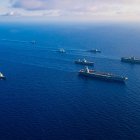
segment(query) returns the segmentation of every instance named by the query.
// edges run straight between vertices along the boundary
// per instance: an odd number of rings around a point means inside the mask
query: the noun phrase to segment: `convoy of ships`
[[[74,61],[74,63],[80,65],[84,65],[85,67],[85,68],[80,70],[79,73],[80,76],[82,76],[95,79],[110,81],[120,82],[124,82],[129,79],[128,78],[128,77],[118,75],[110,73],[104,72],[96,71],[93,69],[89,69],[88,66],[94,66],[94,62],[87,60],[85,58],[83,59],[79,59]],[[133,57],[122,57],[121,60],[121,62],[129,63],[134,64],[140,64],[140,59]],[[97,49],[90,49],[92,50],[88,50],[87,52],[96,53],[101,53],[101,51]],[[59,51],[60,53],[64,53],[67,52],[63,49],[60,49]]]
[[[124,81],[128,80],[128,78],[124,76],[120,76],[115,74],[104,72],[95,71],[94,69],[89,69],[88,66],[94,66],[94,62],[90,61],[89,61],[84,58],[85,59],[79,59],[74,61],[74,63],[80,65],[84,65],[85,67],[85,68],[80,70],[79,73],[79,75],[90,78],[98,79],[103,80],[111,81],[122,82],[126,82]],[[121,62],[129,63],[134,64],[140,64],[140,59],[133,57],[122,57],[121,60]],[[101,53],[101,51],[97,49],[90,49],[92,50],[88,50],[88,52],[95,53]],[[0,71],[0,80],[5,80],[6,78]],[[58,52],[62,53],[66,53],[66,52],[62,47]],[[35,44],[33,43],[37,43],[34,41],[32,42],[31,43]]]
[[[79,75],[87,77],[99,79],[103,80],[112,81],[120,82],[124,82],[128,79],[127,77],[119,76],[114,74],[103,72],[99,72],[92,69],[89,69],[88,66],[93,66],[94,64],[94,62],[88,61],[86,59],[80,60],[81,59],[77,60],[76,59],[75,64],[85,65],[85,69],[83,69],[79,71]]]

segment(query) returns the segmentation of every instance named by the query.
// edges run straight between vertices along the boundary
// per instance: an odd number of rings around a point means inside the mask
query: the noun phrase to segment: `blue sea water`
[[[44,24],[0,24],[0,71],[7,77],[7,81],[0,81],[0,140],[140,140],[140,65],[135,65],[123,63],[120,62],[120,57],[125,56],[133,56],[140,57],[140,26],[136,24],[53,24],[48,23]],[[126,84],[118,83],[114,83],[103,81],[90,79],[79,77],[77,72],[83,67],[74,64],[74,60],[78,59],[86,58],[95,62],[95,69],[101,71],[109,72],[129,77],[129,79]],[[85,51],[92,48],[96,48],[101,50],[102,54],[93,54]],[[67,53],[61,54],[56,51],[60,48],[64,48]],[[30,44],[31,40],[36,40],[37,44]]]

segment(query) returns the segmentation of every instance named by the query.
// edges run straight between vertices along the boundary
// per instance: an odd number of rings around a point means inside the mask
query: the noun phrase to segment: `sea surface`
[[[83,23],[69,24],[46,23],[36,24],[6,23],[8,24],[0,23],[0,70],[6,77],[6,81],[0,80],[0,140],[140,140],[140,65],[122,63],[119,59],[123,56],[135,56],[140,58],[140,25],[136,24],[96,24],[98,23],[88,24]],[[95,66],[93,68],[98,71],[108,72],[128,77],[130,79],[125,83],[117,83],[79,77],[77,72],[84,67],[74,64],[75,60],[85,58],[95,62]],[[95,54],[86,51],[91,49],[98,49],[103,52]],[[58,53],[59,48],[64,48],[67,53]],[[30,42],[36,40],[36,45]]]

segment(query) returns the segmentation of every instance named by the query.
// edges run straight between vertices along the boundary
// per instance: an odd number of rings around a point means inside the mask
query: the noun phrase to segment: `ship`
[[[80,60],[81,59],[77,60],[76,59],[75,64],[77,64],[89,66],[93,66],[94,64],[94,62],[87,61],[86,59]]]
[[[134,64],[140,64],[140,59],[133,57],[122,57],[121,60],[123,62]]]
[[[36,41],[34,40],[29,42],[32,44],[36,44]]]
[[[97,79],[110,81],[119,82],[124,82],[129,79],[127,77],[119,76],[114,74],[102,72],[98,72],[94,70],[89,69],[86,65],[85,69],[83,69],[79,71],[79,75],[87,77],[96,78]]]
[[[61,53],[65,53],[66,51],[62,48],[60,48],[59,51]]]
[[[89,51],[89,52],[94,53],[101,53],[101,51],[97,49],[92,49],[90,50]]]
[[[5,80],[6,78],[0,71],[0,78],[1,80]]]

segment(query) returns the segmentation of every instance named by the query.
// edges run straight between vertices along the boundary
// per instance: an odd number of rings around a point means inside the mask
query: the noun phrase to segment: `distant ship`
[[[94,62],[87,61],[86,59],[80,60],[81,59],[77,60],[74,62],[77,64],[83,65],[92,66],[94,65]]]
[[[140,59],[133,57],[122,57],[121,60],[123,62],[135,64],[140,64]]]
[[[61,53],[65,53],[66,51],[62,48],[60,48],[59,51]]]
[[[34,40],[29,42],[32,44],[36,44],[36,41]]]
[[[97,49],[92,49],[90,50],[89,51],[89,52],[96,53],[101,53],[101,51]]]
[[[3,80],[1,79],[5,80],[6,78],[0,71],[0,79]]]
[[[79,71],[79,75],[85,76],[88,77],[95,78],[103,80],[113,81],[120,82],[124,82],[129,78],[125,77],[116,75],[110,73],[98,72],[97,71],[88,69],[87,65],[85,68],[86,69],[83,69]]]

